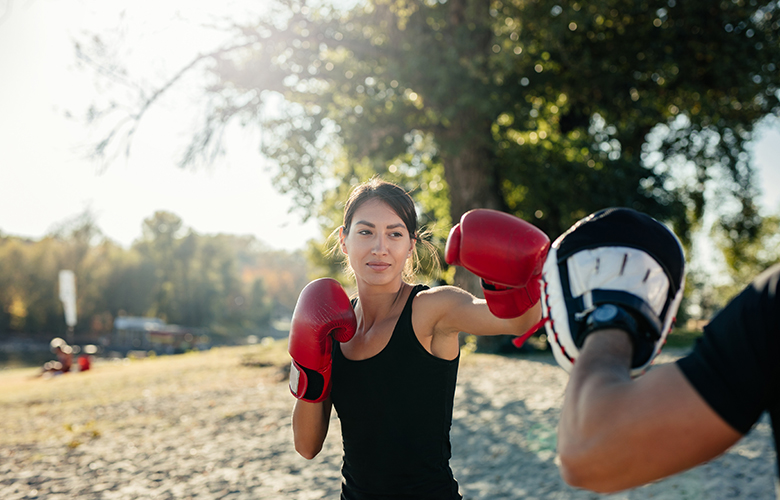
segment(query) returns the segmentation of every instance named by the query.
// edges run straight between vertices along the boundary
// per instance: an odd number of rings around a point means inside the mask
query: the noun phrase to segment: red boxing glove
[[[295,398],[310,402],[319,402],[325,400],[330,394],[331,383],[332,341],[346,342],[351,339],[355,333],[357,322],[351,302],[342,287],[335,279],[323,278],[311,282],[302,290],[293,313],[289,338],[288,351],[292,358],[289,387]]]
[[[498,318],[510,318],[519,317],[539,301],[541,293],[541,272],[551,243],[546,234],[528,222],[506,213],[487,209],[475,209],[464,214],[450,232],[445,249],[445,259],[448,264],[462,266],[481,278],[484,294],[490,311]]]

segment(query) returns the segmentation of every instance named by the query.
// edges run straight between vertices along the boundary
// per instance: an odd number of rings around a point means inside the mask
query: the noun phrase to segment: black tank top
[[[353,500],[386,498],[459,499],[458,486],[449,467],[451,454],[450,431],[459,357],[448,362],[429,353],[419,342],[412,327],[412,302],[418,292],[429,287],[417,284],[413,289],[394,329],[390,341],[380,353],[366,360],[353,361],[344,357],[338,343],[334,342],[331,397],[341,423],[344,453],[342,499]]]

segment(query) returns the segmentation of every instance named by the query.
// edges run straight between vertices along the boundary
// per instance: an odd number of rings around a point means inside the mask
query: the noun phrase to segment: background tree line
[[[66,328],[61,304],[58,297],[58,274],[61,269],[74,270],[77,281],[78,322],[74,337],[94,340],[112,330],[114,319],[119,315],[158,317],[170,324],[204,328],[227,341],[231,336],[268,335],[273,320],[289,319],[299,292],[308,279],[306,261],[303,253],[272,250],[253,237],[222,234],[202,235],[186,228],[180,218],[170,212],[158,212],[144,221],[142,236],[128,250],[103,237],[88,211],[80,216],[63,223],[48,236],[37,241],[0,234],[0,337],[9,335],[62,336]]]
[[[261,153],[276,162],[276,187],[294,197],[304,217],[317,217],[327,235],[339,224],[340,205],[351,186],[376,173],[405,186],[413,195],[439,249],[449,227],[467,210],[478,207],[504,210],[536,224],[553,239],[583,215],[608,206],[631,206],[672,225],[691,255],[691,235],[701,228],[707,212],[714,216],[713,234],[737,288],[761,266],[778,260],[770,245],[776,219],[767,220],[755,203],[758,188],[747,147],[757,122],[780,114],[780,8],[776,1],[742,0],[602,0],[584,3],[543,0],[369,0],[341,3],[322,1],[276,0],[262,13],[248,19],[223,19],[213,25],[226,33],[227,43],[201,53],[161,82],[136,77],[125,68],[118,48],[97,35],[76,44],[78,59],[96,70],[110,91],[89,110],[88,118],[109,125],[108,134],[95,144],[94,154],[107,162],[129,152],[132,139],[146,112],[185,80],[202,88],[202,118],[180,160],[182,167],[213,158],[222,150],[222,137],[232,122],[257,129],[262,138]],[[692,276],[691,286],[704,286],[698,305],[707,309],[717,295],[708,276]],[[459,268],[445,278],[479,294],[475,277]],[[336,270],[334,263],[313,251],[311,257]]]

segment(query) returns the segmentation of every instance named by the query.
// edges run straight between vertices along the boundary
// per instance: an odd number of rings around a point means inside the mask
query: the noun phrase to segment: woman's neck
[[[369,326],[391,314],[405,295],[405,290],[412,286],[402,281],[394,287],[384,287],[380,290],[375,287],[362,287],[358,284],[358,304],[364,325]]]

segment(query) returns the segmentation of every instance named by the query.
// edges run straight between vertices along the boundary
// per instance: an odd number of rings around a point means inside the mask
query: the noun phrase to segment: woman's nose
[[[374,254],[382,254],[386,253],[387,248],[386,243],[384,238],[381,235],[376,238],[372,250]]]

